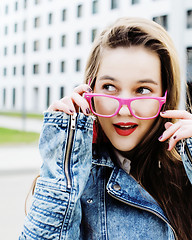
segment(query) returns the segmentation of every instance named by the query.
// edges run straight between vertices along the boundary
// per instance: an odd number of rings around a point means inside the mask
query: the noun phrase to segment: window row
[[[91,13],[93,14],[97,14],[99,11],[99,0],[92,0]],[[83,17],[83,14],[84,8],[83,4],[78,4],[76,7],[76,17],[79,18]],[[120,5],[119,6],[120,2],[119,0],[110,0],[110,8],[111,10],[116,9],[118,9]],[[65,21],[67,18],[67,9],[63,9],[62,12],[62,21]],[[15,12],[17,12],[19,8],[18,0],[13,3],[14,4],[14,8]],[[132,5],[140,3],[141,0],[130,0]],[[8,15],[9,13],[9,6],[7,5],[5,5],[5,15]],[[26,10],[28,1],[27,0],[23,0],[23,5],[22,3],[24,10],[25,8]],[[41,2],[41,0],[34,0],[34,5],[39,5]],[[52,15],[51,16],[50,14],[48,22],[52,22]]]
[[[21,69],[15,66],[12,67],[12,76],[17,76],[15,75],[20,74],[24,76],[26,73],[26,67],[24,64],[21,68]],[[74,71],[76,72],[80,72],[82,68],[81,59],[76,59],[75,62],[75,67]],[[33,64],[32,69],[32,74],[36,75],[40,74],[40,64]],[[53,71],[53,64],[50,62],[49,61],[46,65],[46,72],[47,74],[51,74]],[[60,64],[60,73],[65,73],[66,71],[66,61],[61,61]],[[4,67],[3,69],[3,73],[2,73],[4,77],[8,76],[8,71],[7,67]]]
[[[5,88],[2,89],[2,103],[3,107],[6,107],[7,103],[10,102],[8,98],[12,97],[11,98],[11,104],[13,108],[15,108],[17,104],[17,100],[18,94],[21,94],[19,90],[19,93],[18,93],[16,88],[14,86],[11,90],[11,95],[10,93],[10,89],[9,91]],[[39,101],[43,102],[42,101],[42,97],[40,100],[40,91],[39,87],[35,87],[32,89],[33,99],[33,103],[34,103],[33,107],[36,111],[39,107]],[[51,87],[46,87],[46,95],[45,104],[47,108],[50,106],[50,103],[52,91]],[[57,97],[62,98],[65,96],[65,87],[61,86],[62,87],[58,87],[58,92],[59,96]]]
[[[75,38],[75,44],[77,45],[81,45],[82,43],[82,32],[77,32]],[[40,40],[36,40],[32,42],[33,51],[35,52],[40,51]],[[66,47],[66,35],[62,35],[60,39],[60,46],[62,47]],[[47,40],[47,44],[46,45],[48,50],[52,49],[53,47],[53,40],[52,38],[48,38]],[[91,42],[93,42],[95,38],[97,33],[97,29],[92,29],[91,32]],[[14,44],[12,48],[12,52],[15,56],[18,52],[18,45]],[[23,43],[21,47],[21,51],[22,53],[26,53],[26,43]],[[8,55],[8,48],[6,45],[3,49],[3,55],[6,56]]]
[[[161,25],[167,29],[168,29],[168,15],[161,15],[163,16],[159,16],[153,17],[153,20]],[[186,27],[188,28],[192,28],[192,10],[188,10],[186,16],[187,14],[186,23]],[[40,21],[40,17],[35,17],[34,20],[34,28],[39,28],[41,26]],[[51,25],[53,22],[53,15],[54,14],[50,13],[48,15],[48,25]],[[25,31],[26,31],[27,26],[27,22],[25,19],[22,24],[22,30]],[[16,33],[18,32],[18,23],[15,23],[13,27],[13,32]],[[9,29],[7,25],[4,28],[4,35],[8,35],[9,31]],[[92,30],[95,31],[96,31],[96,29]],[[96,33],[92,33],[93,35]]]
[[[167,31],[168,29],[168,15],[161,15],[163,16],[158,16],[153,18],[153,22],[154,21],[158,23],[163,26]],[[187,14],[186,23],[186,27],[189,28],[187,29],[192,28],[192,10],[188,10],[186,16]]]
[[[82,17],[83,13],[83,4],[78,4],[76,7],[76,17],[78,18]],[[92,0],[92,11],[91,9],[92,14],[94,14],[98,13],[98,1],[100,0]],[[19,5],[18,1],[17,1],[12,4],[14,4],[14,8],[13,6],[15,12],[17,12],[19,9]],[[12,6],[5,5],[5,11],[4,9],[5,15],[7,15],[9,14],[10,7]],[[111,0],[111,7],[113,10],[112,6],[115,6],[115,9],[118,5],[117,4],[118,1]],[[62,17],[63,21],[66,20],[66,10],[65,8],[62,12]],[[28,0],[27,2],[27,0],[23,0],[23,4],[22,4],[24,9],[28,8],[27,7]],[[39,5],[41,1],[39,0],[34,0],[34,5]]]

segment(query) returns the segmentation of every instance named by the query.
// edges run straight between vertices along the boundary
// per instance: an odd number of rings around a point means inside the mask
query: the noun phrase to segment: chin
[[[124,144],[116,143],[112,143],[112,144],[116,149],[120,151],[125,152],[133,150],[136,146],[137,145],[132,143],[128,144],[129,143]]]

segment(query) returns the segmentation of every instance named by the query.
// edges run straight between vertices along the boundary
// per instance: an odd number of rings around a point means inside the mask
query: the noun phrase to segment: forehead
[[[126,80],[127,81],[136,81],[144,79],[152,79],[156,81],[160,84],[161,82],[161,63],[159,58],[157,54],[141,46],[134,46],[130,47],[120,47],[112,49],[108,48],[109,49],[104,49],[101,60],[100,65],[97,76],[97,80],[102,79],[103,76],[110,76],[120,81]]]

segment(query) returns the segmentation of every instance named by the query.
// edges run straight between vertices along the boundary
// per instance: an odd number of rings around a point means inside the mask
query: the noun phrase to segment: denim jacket
[[[46,112],[44,115],[44,123],[40,138],[39,147],[43,162],[40,172],[40,176],[37,181],[32,203],[31,207],[25,219],[23,230],[19,238],[20,240],[27,239],[43,240],[47,239],[62,240],[66,239],[69,240],[109,240],[148,240],[152,239],[161,240],[169,240],[176,239],[174,231],[164,213],[157,203],[148,192],[143,189],[133,178],[119,167],[114,164],[110,158],[108,152],[103,151],[100,158],[96,159],[92,159],[92,145],[93,117],[88,117],[80,113],[71,117],[65,113],[57,112]],[[187,138],[185,146],[181,144],[177,146],[182,158],[188,177],[192,182],[192,165],[190,151],[192,144],[191,140]]]

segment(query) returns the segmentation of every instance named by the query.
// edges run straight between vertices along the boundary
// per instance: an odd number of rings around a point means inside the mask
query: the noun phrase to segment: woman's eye
[[[140,87],[142,88],[137,89],[137,93],[144,95],[147,94],[151,93],[151,90],[148,88]]]
[[[116,90],[115,86],[114,86],[110,84],[105,84],[104,86],[103,84],[103,89],[108,91],[111,92],[115,91]]]

